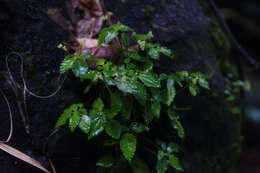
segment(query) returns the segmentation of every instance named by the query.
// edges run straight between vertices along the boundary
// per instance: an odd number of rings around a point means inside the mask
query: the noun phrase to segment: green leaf
[[[182,171],[183,173],[183,169],[180,163],[178,158],[172,154],[170,154],[169,157],[170,165],[174,168],[179,171]]]
[[[199,81],[199,85],[204,88],[209,90],[210,89],[209,86],[208,82],[204,79],[202,78],[200,78]]]
[[[160,47],[160,52],[165,55],[169,57],[173,58],[173,55],[172,50],[165,47]]]
[[[155,100],[151,105],[151,109],[154,116],[155,116],[158,120],[160,116],[161,106],[160,102],[157,100]]]
[[[120,138],[122,127],[121,129],[121,124],[116,120],[109,120],[106,124],[105,129],[106,133],[113,138],[118,139]]]
[[[114,92],[113,94],[112,92],[111,99],[111,106],[110,111],[107,117],[111,119],[115,117],[120,111],[122,106],[122,101],[121,96],[119,92]]]
[[[88,67],[87,65],[84,61],[80,60],[76,60],[73,65],[72,70],[75,76],[78,77],[85,75],[88,71]]]
[[[144,131],[146,132],[149,131],[149,127],[148,127],[145,125],[137,122],[133,122],[133,124],[132,122],[130,126],[131,130],[132,130],[137,133],[140,133]]]
[[[132,35],[133,38],[137,41],[141,40],[139,41],[145,41],[150,39],[154,36],[153,35],[151,31],[147,34],[136,34],[135,31]]]
[[[74,132],[75,129],[78,125],[80,121],[80,112],[79,111],[75,111],[72,115],[72,116],[69,121],[69,127],[72,133],[73,132]]]
[[[84,91],[84,93],[87,93],[92,86],[93,84],[93,82],[90,82],[86,87]]]
[[[159,56],[160,58],[159,54],[159,50],[156,48],[151,48],[150,50],[149,48],[148,54],[152,59],[159,60]]]
[[[185,135],[183,127],[179,121],[177,120],[173,121],[171,122],[173,123],[171,123],[173,127],[177,130],[178,136],[183,139],[185,138]]]
[[[148,166],[143,160],[139,159],[135,159],[131,161],[130,165],[132,169],[133,173],[150,173],[150,170]]]
[[[133,31],[133,29],[125,25],[120,23],[121,22],[119,22],[115,24],[110,26],[110,28],[111,28],[117,31]]]
[[[162,159],[165,155],[165,153],[161,150],[159,150],[157,154],[157,158],[158,160],[162,160]]]
[[[134,95],[136,99],[140,104],[144,106],[146,102],[147,98],[147,91],[143,84],[142,84],[139,82],[137,82],[136,85],[136,90],[134,91]]]
[[[189,91],[192,96],[196,96],[197,94],[197,89],[195,85],[190,84],[189,87]]]
[[[125,158],[129,161],[131,161],[135,153],[136,149],[136,137],[130,133],[128,133],[124,134],[124,135],[120,141],[120,148]]]
[[[135,78],[131,78],[127,76],[123,75],[122,76],[118,76],[116,79],[116,84],[118,89],[124,93],[134,94],[136,91],[137,87],[137,83],[138,83],[136,79]]]
[[[88,134],[90,130],[91,124],[91,120],[89,116],[85,115],[83,115],[82,117],[81,115],[81,120],[79,124],[79,128],[85,133]]]
[[[96,57],[90,54],[83,54],[82,57],[87,60],[95,60],[96,58]]]
[[[157,166],[156,164],[157,173],[165,173],[168,167],[169,162],[167,158],[165,157],[164,156],[161,160],[157,160]]]
[[[100,66],[103,66],[105,64],[106,60],[104,59],[99,59],[96,64]]]
[[[166,102],[168,106],[170,106],[174,99],[176,94],[176,91],[174,85],[174,80],[170,78],[167,80],[167,102]]]
[[[83,108],[83,104],[74,104],[69,107],[70,108],[65,109],[61,116],[59,118],[56,124],[55,128],[57,128],[65,124],[66,124],[67,120],[71,117],[73,112],[80,111],[78,110]]]
[[[106,155],[106,156],[101,157],[96,164],[98,166],[107,168],[112,167],[115,161],[115,158],[114,157],[110,155]]]
[[[138,77],[144,84],[145,85],[148,87],[159,88],[160,86],[160,82],[159,77],[155,74],[151,72],[143,72],[144,73],[140,73],[138,76]]]
[[[170,153],[174,152],[178,153],[180,150],[180,145],[175,143],[169,143],[167,147],[167,152]]]
[[[99,98],[98,98],[94,101],[93,106],[93,110],[94,108],[97,112],[101,112],[104,108],[104,104],[103,101]]]
[[[151,108],[151,103],[150,105],[149,103],[145,105],[145,111],[143,115],[143,117],[145,121],[146,124],[150,124],[153,119],[153,114]]]
[[[130,39],[128,35],[124,33],[122,33],[121,36],[123,43],[125,46],[129,46],[130,44]]]
[[[109,43],[118,36],[118,31],[110,29],[111,28],[105,28],[100,32],[99,37],[98,46],[99,46],[103,43],[105,42],[107,44]]]
[[[62,62],[60,66],[60,73],[62,74],[69,70],[70,69],[71,69],[75,61],[75,59],[70,57],[71,56],[69,56],[65,57],[65,58]]]
[[[104,129],[104,122],[105,122],[102,116],[103,115],[97,114],[91,117],[91,129],[89,134],[88,139],[90,139],[95,136],[99,135]]]
[[[124,119],[126,120],[130,120],[131,115],[132,111],[132,108],[133,106],[128,97],[123,97],[122,104],[121,114],[122,113]]]
[[[55,128],[57,128],[64,125],[64,123],[65,125],[67,121],[71,116],[71,111],[68,107],[67,109],[65,109],[61,116],[59,118],[55,126]]]

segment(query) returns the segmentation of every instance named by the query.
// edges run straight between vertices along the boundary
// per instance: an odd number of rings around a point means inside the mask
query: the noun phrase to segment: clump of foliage
[[[116,149],[110,151],[118,151],[102,157],[98,160],[96,165],[100,167],[105,172],[110,172],[116,169],[120,169],[117,165],[127,161],[134,173],[140,172],[145,173],[150,172],[146,163],[141,159],[136,157],[136,149],[139,142],[144,139],[140,135],[141,133],[144,137],[149,130],[153,121],[159,121],[162,115],[167,115],[170,123],[177,133],[180,138],[184,140],[185,134],[181,124],[177,106],[173,103],[178,90],[182,90],[187,88],[192,96],[196,96],[201,87],[209,90],[209,86],[205,76],[200,73],[191,73],[184,71],[166,74],[157,74],[154,69],[154,61],[158,61],[162,54],[170,58],[174,57],[171,50],[157,43],[148,42],[153,36],[151,32],[147,34],[136,34],[133,29],[120,23],[117,23],[102,30],[99,36],[99,47],[103,44],[113,44],[117,43],[121,46],[118,50],[118,60],[114,62],[104,59],[99,59],[96,63],[96,68],[92,68],[88,67],[87,61],[97,59],[92,55],[87,53],[77,52],[66,57],[61,64],[60,71],[62,74],[71,69],[75,76],[87,82],[85,93],[89,91],[91,87],[97,87],[100,91],[98,96],[94,98],[91,105],[73,104],[63,112],[56,124],[56,128],[66,124],[67,122],[72,133],[78,127],[91,139],[104,133],[111,139],[109,140],[104,139],[104,145],[109,146]],[[164,173],[170,165],[178,171],[184,171],[177,156],[180,151],[180,146],[173,142],[166,144],[165,142],[158,139],[156,143],[158,150],[156,151],[157,163],[155,168],[158,173]],[[141,48],[139,52],[131,51],[127,48],[133,43],[137,44]]]

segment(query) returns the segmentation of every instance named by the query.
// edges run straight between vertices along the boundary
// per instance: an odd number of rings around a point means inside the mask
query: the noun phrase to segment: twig
[[[209,3],[213,9],[219,19],[222,26],[224,30],[230,39],[232,43],[238,51],[240,51],[243,56],[247,58],[247,59],[251,65],[255,66],[255,68],[258,68],[259,63],[256,62],[248,53],[240,44],[233,35],[224,19],[222,15],[219,11],[216,5],[213,0],[208,0]]]

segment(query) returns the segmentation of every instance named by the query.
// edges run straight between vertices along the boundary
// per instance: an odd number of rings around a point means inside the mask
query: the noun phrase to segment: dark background
[[[243,75],[245,80],[249,80],[251,84],[251,89],[249,92],[245,92],[245,110],[244,108],[245,115],[243,123],[243,137],[244,135],[243,147],[241,157],[238,166],[241,173],[260,173],[260,71],[248,66],[243,61],[242,65]],[[259,35],[260,21],[260,0],[239,0],[235,1],[217,0],[216,3],[220,9],[226,9],[231,10],[241,17],[239,18],[248,23],[241,22],[235,18],[227,18],[227,22],[232,32],[237,39],[241,44],[256,61],[260,62],[260,49],[259,45],[260,39]],[[237,59],[242,56],[235,49],[232,53],[231,57]],[[255,29],[253,33],[250,29],[249,25],[254,25]]]

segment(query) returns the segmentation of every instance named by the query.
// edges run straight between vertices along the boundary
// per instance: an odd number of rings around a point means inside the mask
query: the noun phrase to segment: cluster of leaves
[[[101,91],[99,97],[95,98],[91,106],[85,108],[82,104],[74,104],[65,110],[57,122],[56,127],[60,127],[68,122],[71,133],[77,127],[88,135],[88,140],[104,132],[111,138],[112,142],[104,142],[104,145],[109,145],[120,149],[123,157],[117,156],[107,155],[103,157],[97,162],[97,166],[99,166],[109,170],[114,169],[116,161],[118,164],[123,158],[129,162],[134,172],[149,172],[149,169],[145,162],[137,158],[134,158],[137,146],[138,135],[149,131],[151,122],[159,119],[161,115],[167,114],[172,127],[177,130],[179,137],[183,139],[185,136],[183,128],[180,122],[180,117],[177,111],[177,107],[173,104],[177,89],[188,89],[192,96],[196,96],[201,87],[209,90],[209,86],[205,76],[200,73],[189,73],[185,71],[167,74],[158,74],[154,72],[153,61],[159,60],[161,53],[173,59],[173,54],[171,50],[159,44],[147,42],[153,37],[151,31],[147,34],[136,34],[133,29],[120,23],[118,23],[102,30],[99,36],[99,47],[103,44],[112,44],[119,43],[121,48],[118,51],[119,63],[114,63],[105,59],[99,59],[96,63],[96,69],[89,68],[86,61],[96,59],[93,55],[81,53],[77,53],[67,56],[61,64],[60,72],[63,73],[70,70],[82,81],[88,81],[85,91],[86,94],[91,87],[98,85]],[[169,164],[177,170],[182,171],[181,165],[175,153],[179,152],[177,145],[171,143],[167,146],[162,142],[157,144],[162,147],[158,151],[157,173],[165,173]],[[141,54],[127,49],[133,41],[141,48]]]
[[[228,73],[226,77],[224,78],[225,82],[225,93],[227,97],[226,98],[227,101],[234,101],[239,94],[241,89],[245,91],[249,91],[250,89],[250,83],[248,81],[236,80],[236,79],[232,73]]]

